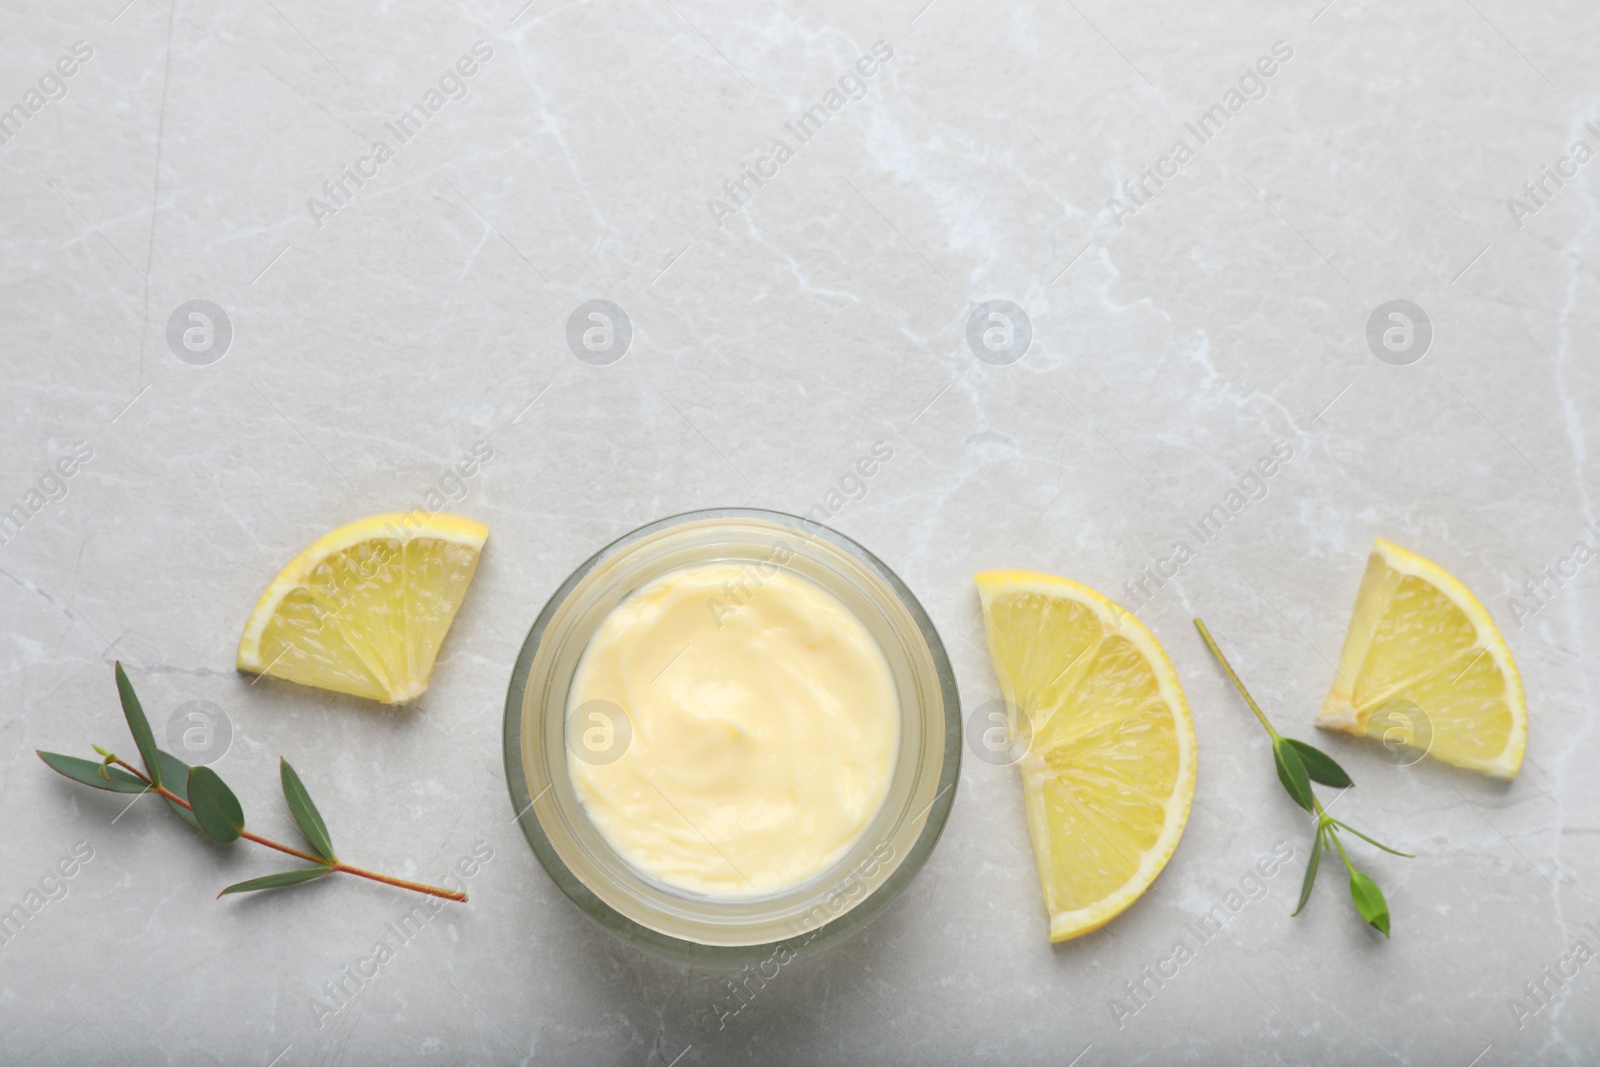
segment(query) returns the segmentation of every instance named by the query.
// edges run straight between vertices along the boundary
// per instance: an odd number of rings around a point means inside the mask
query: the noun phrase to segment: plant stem
[[[1195,617],[1194,623],[1208,647],[1238,691],[1245,700],[1258,719],[1274,740],[1279,739],[1279,734],[1268,720],[1216,643],[1203,621]],[[1318,832],[1328,825],[1330,821],[1314,790],[1311,790],[1311,799],[1318,825]],[[1343,856],[1343,848],[1339,845],[1339,851]]]
[[[1218,661],[1227,675],[1268,733],[1275,741],[1280,736],[1268,720],[1220,649],[1202,620],[1195,618],[1194,623],[1211,652]]]
[[[1355,870],[1343,846],[1338,837],[1336,828],[1331,825],[1329,827],[1328,837],[1333,843],[1340,855],[1347,869],[1351,871]]]
[[[467,893],[431,886],[373,872],[338,861],[331,861],[241,829],[239,837],[312,863],[327,867],[334,873],[345,873],[393,886],[458,902],[467,902]],[[154,784],[146,774],[120,758],[112,756],[112,761],[146,783],[155,792],[172,802],[192,811],[192,805],[165,788]]]

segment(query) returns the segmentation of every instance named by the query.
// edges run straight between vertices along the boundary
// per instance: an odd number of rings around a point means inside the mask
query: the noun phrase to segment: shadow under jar
[[[530,631],[513,669],[504,718],[504,760],[510,797],[525,837],[554,882],[585,914],[624,941],[668,959],[709,966],[740,967],[786,949],[792,959],[838,942],[882,911],[902,891],[926,861],[949,815],[959,771],[960,713],[954,678],[938,634],[911,592],[884,564],[847,537],[804,518],[755,509],[713,509],[669,517],[639,528],[607,546],[578,568],[552,596]],[[672,572],[711,563],[742,563],[756,576],[778,566],[821,587],[853,612],[880,648],[893,680],[899,729],[894,763],[883,802],[858,838],[821,873],[764,895],[732,897],[696,893],[666,884],[632,866],[589,820],[568,769],[569,694],[583,653],[608,614],[635,591]]]

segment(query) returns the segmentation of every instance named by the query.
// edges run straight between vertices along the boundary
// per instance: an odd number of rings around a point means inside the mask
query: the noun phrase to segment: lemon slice
[[[256,604],[245,627],[237,655],[238,669],[395,704],[412,701],[426,690],[438,650],[470,585],[488,530],[482,522],[434,513],[421,522],[416,512],[375,515],[332,530],[304,549],[276,575]]]
[[[1020,761],[1026,815],[1054,943],[1095,931],[1125,910],[1145,891],[1170,858],[1186,825],[1194,791],[1197,753],[1192,721],[1177,675],[1159,642],[1134,616],[1090,588],[1056,577],[1027,571],[1003,570],[976,574],[991,654],[1005,699],[1023,720],[1015,728],[1031,732],[1031,743]]]
[[[1385,743],[1409,744],[1448,763],[1509,780],[1518,773],[1526,747],[1527,721],[1525,698],[1519,674],[1507,644],[1484,605],[1453,576],[1433,562],[1386,540],[1376,539],[1361,584],[1334,685],[1316,719],[1320,727],[1385,738]]]

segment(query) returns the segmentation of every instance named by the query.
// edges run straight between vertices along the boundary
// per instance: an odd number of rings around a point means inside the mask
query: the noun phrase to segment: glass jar
[[[527,636],[511,676],[503,724],[506,780],[518,821],[533,850],[555,883],[585,914],[623,941],[676,961],[731,968],[776,958],[783,962],[840,941],[879,913],[903,890],[926,861],[949,815],[959,771],[960,713],[955,681],[940,639],[915,597],[883,563],[845,536],[805,518],[771,511],[728,508],[687,513],[648,524],[611,543],[578,568],[551,597]],[[630,866],[587,818],[568,773],[568,695],[579,660],[603,618],[629,594],[670,571],[710,562],[743,562],[757,576],[779,566],[823,586],[856,614],[885,654],[895,684],[900,722],[898,751],[885,801],[860,837],[833,865],[803,882],[760,897],[729,898],[697,894],[663,884]]]

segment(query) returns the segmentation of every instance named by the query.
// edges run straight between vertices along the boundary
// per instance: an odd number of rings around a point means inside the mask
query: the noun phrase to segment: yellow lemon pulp
[[[1321,727],[1383,738],[1386,744],[1412,745],[1445,762],[1505,779],[1516,777],[1526,748],[1527,714],[1520,676],[1505,640],[1481,602],[1460,582],[1434,562],[1380,538],[1374,544],[1359,592],[1334,684],[1316,720]]]
[[[1017,729],[1031,731],[1031,743],[1020,761],[1025,810],[1054,943],[1099,929],[1138,899],[1169,860],[1186,825],[1194,791],[1197,752],[1191,717],[1177,675],[1159,642],[1136,618],[1094,590],[1065,579],[1028,571],[1004,570],[976,574],[990,651],[1004,698],[1026,722]]]
[[[489,530],[482,522],[436,513],[419,522],[415,512],[375,515],[332,530],[304,549],[279,572],[258,600],[245,627],[237,655],[237,668],[397,705],[413,700],[426,690],[437,653],[471,582]]]

